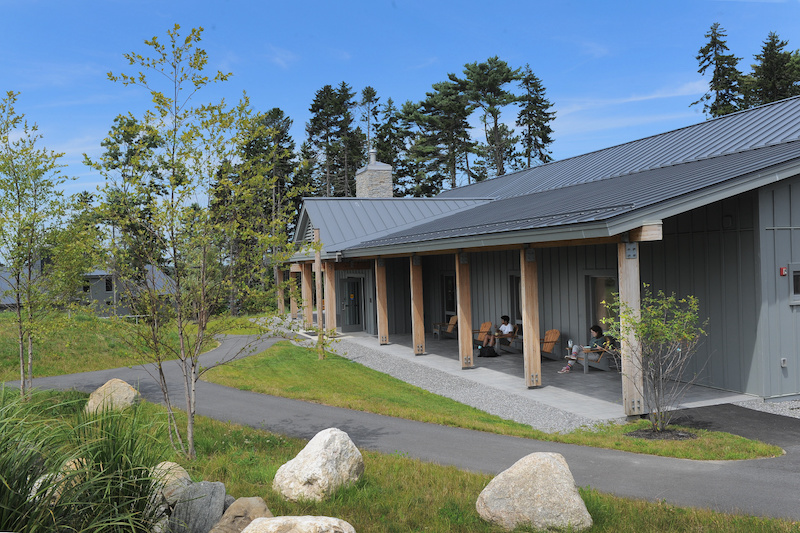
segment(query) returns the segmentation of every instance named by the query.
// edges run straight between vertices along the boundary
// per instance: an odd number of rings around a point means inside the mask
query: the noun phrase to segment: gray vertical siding
[[[779,276],[779,267],[788,267],[790,263],[800,262],[800,178],[796,177],[775,185],[762,188],[759,192],[759,224],[761,283],[763,302],[758,319],[758,347],[763,356],[763,388],[765,397],[776,397],[797,394],[800,389],[800,306],[789,305],[792,278]],[[783,356],[788,360],[787,368],[781,368],[779,362]]]
[[[761,303],[758,276],[759,270],[755,226],[755,216],[757,212],[757,193],[751,192],[664,220],[663,241],[641,243],[641,277],[643,282],[649,284],[654,292],[660,290],[680,296],[695,295],[700,301],[700,317],[708,318],[707,335],[692,361],[686,377],[697,376],[698,383],[723,389],[762,395],[762,371],[756,347],[756,326]]]
[[[408,257],[386,259],[387,296],[388,306],[387,312],[388,316],[388,334],[406,334],[412,332],[411,319],[410,267]],[[426,299],[428,296],[427,291],[423,287],[423,293]]]

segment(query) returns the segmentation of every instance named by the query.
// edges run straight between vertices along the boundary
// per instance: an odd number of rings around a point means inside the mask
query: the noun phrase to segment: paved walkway
[[[566,458],[577,484],[620,496],[665,501],[676,505],[709,508],[719,511],[800,520],[800,420],[761,413],[733,406],[711,407],[686,411],[696,425],[755,436],[783,447],[787,453],[778,458],[744,461],[695,461],[665,458],[510,437],[416,422],[236,390],[201,381],[198,385],[198,414],[305,439],[328,427],[337,427],[347,432],[358,447],[389,453],[398,452],[422,459],[474,471],[498,473],[529,453],[542,451],[559,452]],[[114,376],[137,386],[148,401],[161,402],[160,390],[144,366],[36,379],[35,387],[92,391]],[[206,366],[235,353],[246,344],[247,337],[232,336],[224,339],[220,347],[202,356],[201,363]],[[168,380],[177,405],[182,405],[182,379],[177,362],[165,365]],[[267,347],[275,340],[265,340],[257,346],[258,351]]]

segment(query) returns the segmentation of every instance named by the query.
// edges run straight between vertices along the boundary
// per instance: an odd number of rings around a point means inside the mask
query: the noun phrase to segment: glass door
[[[363,278],[345,278],[342,282],[343,291],[341,291],[342,296],[341,301],[342,332],[346,332],[363,331],[364,327],[363,320]]]

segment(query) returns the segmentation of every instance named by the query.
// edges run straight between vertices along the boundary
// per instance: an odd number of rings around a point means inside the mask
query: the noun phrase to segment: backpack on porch
[[[479,348],[479,352],[478,357],[495,357],[499,356],[494,347],[492,346],[484,346]]]

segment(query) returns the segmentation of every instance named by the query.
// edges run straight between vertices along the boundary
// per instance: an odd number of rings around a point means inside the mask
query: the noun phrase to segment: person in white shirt
[[[502,322],[496,329],[495,333],[487,333],[485,346],[494,346],[496,349],[498,340],[502,345],[506,346],[510,345],[512,338],[516,336],[516,326],[510,324],[510,317],[506,315],[500,317]]]

